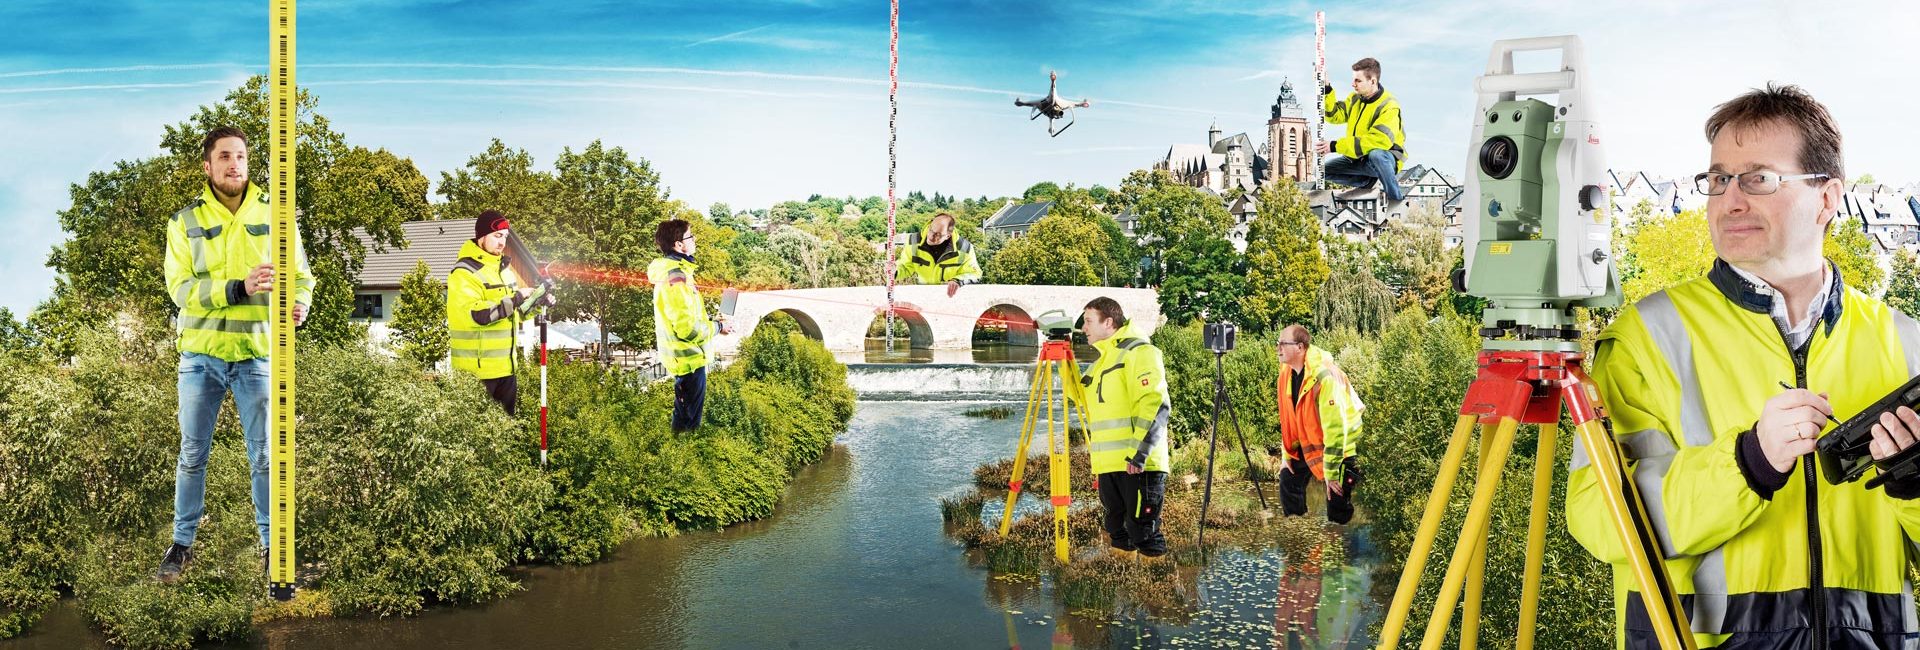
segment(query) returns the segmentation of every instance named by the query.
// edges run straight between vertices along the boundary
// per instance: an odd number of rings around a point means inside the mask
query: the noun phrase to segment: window
[[[377,320],[383,318],[383,296],[379,294],[363,294],[355,296],[355,308],[351,318]]]

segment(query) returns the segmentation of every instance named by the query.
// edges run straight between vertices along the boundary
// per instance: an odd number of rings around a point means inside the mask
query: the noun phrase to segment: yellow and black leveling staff
[[[269,418],[270,434],[269,590],[272,597],[285,602],[295,595],[295,468],[295,352],[294,291],[271,292],[271,341]],[[295,0],[270,0],[270,168],[273,260],[275,270],[298,269],[296,242],[296,151],[297,89],[295,75]]]
[[[1478,374],[1466,394],[1381,633],[1380,649],[1397,647],[1417,587],[1443,518],[1475,423],[1481,424],[1479,463],[1472,498],[1420,648],[1437,649],[1446,638],[1456,603],[1463,609],[1459,648],[1477,646],[1489,514],[1519,423],[1538,424],[1539,430],[1516,648],[1533,647],[1548,502],[1552,491],[1557,426],[1564,406],[1581,445],[1576,456],[1590,462],[1610,522],[1627,556],[1626,566],[1644,602],[1655,636],[1664,650],[1692,649],[1695,642],[1676,588],[1665,568],[1665,553],[1601,409],[1595,383],[1585,374],[1574,307],[1608,307],[1622,304],[1611,256],[1606,173],[1600,135],[1594,123],[1581,42],[1574,36],[1495,41],[1485,75],[1475,81],[1479,99],[1472,142],[1477,151],[1465,188],[1465,202],[1476,213],[1466,221],[1467,266],[1454,277],[1456,289],[1492,302],[1484,312]],[[1513,52],[1559,49],[1562,65],[1554,72],[1514,74]],[[1518,96],[1557,93],[1557,105]]]
[[[1008,486],[1009,490],[998,531],[1002,537],[1009,532],[1016,504],[1021,492],[1028,452],[1042,407],[1046,412],[1047,441],[1049,456],[1049,485],[1054,512],[1053,531],[1056,558],[1063,563],[1070,561],[1068,515],[1070,503],[1070,413],[1079,417],[1082,440],[1087,439],[1087,406],[1078,366],[1073,354],[1071,341],[1072,323],[1060,310],[1041,315],[1041,327],[1047,334],[1031,381],[1029,397],[1019,436],[1013,469]],[[1058,377],[1065,402],[1060,404],[1057,435],[1052,382]]]

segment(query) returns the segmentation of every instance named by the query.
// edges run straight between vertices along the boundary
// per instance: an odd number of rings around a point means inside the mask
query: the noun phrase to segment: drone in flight
[[[1025,100],[1016,98],[1014,102],[1016,106],[1031,108],[1030,121],[1045,115],[1049,120],[1048,129],[1050,137],[1056,137],[1074,124],[1073,109],[1090,107],[1090,101],[1084,100],[1074,102],[1063,99],[1057,92],[1057,72],[1049,72],[1049,91],[1046,97],[1034,100]],[[1068,120],[1067,124],[1054,128],[1055,121],[1063,118]]]

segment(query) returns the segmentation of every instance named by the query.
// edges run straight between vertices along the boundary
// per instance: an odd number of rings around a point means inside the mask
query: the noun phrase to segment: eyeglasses
[[[1305,344],[1299,342],[1293,341],[1281,341],[1277,343],[1277,347],[1282,347],[1291,345],[1294,346],[1300,346]]]
[[[1782,183],[1788,181],[1815,179],[1831,179],[1831,175],[1818,173],[1810,174],[1782,175],[1774,171],[1760,170],[1736,175],[1719,172],[1703,172],[1694,177],[1697,191],[1704,195],[1713,196],[1723,195],[1737,176],[1741,191],[1748,195],[1769,195],[1777,192]]]
[[[688,235],[677,241],[691,241],[695,239],[695,235]]]

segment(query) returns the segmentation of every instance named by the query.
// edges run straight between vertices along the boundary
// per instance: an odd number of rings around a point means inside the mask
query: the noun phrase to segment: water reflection
[[[991,574],[944,534],[938,499],[970,488],[974,467],[1010,453],[1020,421],[965,417],[966,410],[1017,401],[990,402],[860,401],[851,427],[825,459],[801,471],[771,518],[722,530],[634,540],[605,562],[582,567],[540,567],[519,572],[525,591],[489,605],[439,608],[409,619],[348,619],[272,622],[243,644],[258,647],[333,650],[394,647],[525,648],[975,648],[1000,646],[1033,648],[1362,647],[1366,628],[1384,608],[1368,596],[1373,555],[1363,526],[1331,527],[1320,519],[1287,519],[1265,547],[1222,551],[1206,569],[1184,568],[1174,576],[1191,604],[1176,611],[1147,612],[1123,605],[1110,612],[1062,607],[1048,579]],[[82,648],[107,646],[68,600],[19,647]]]

